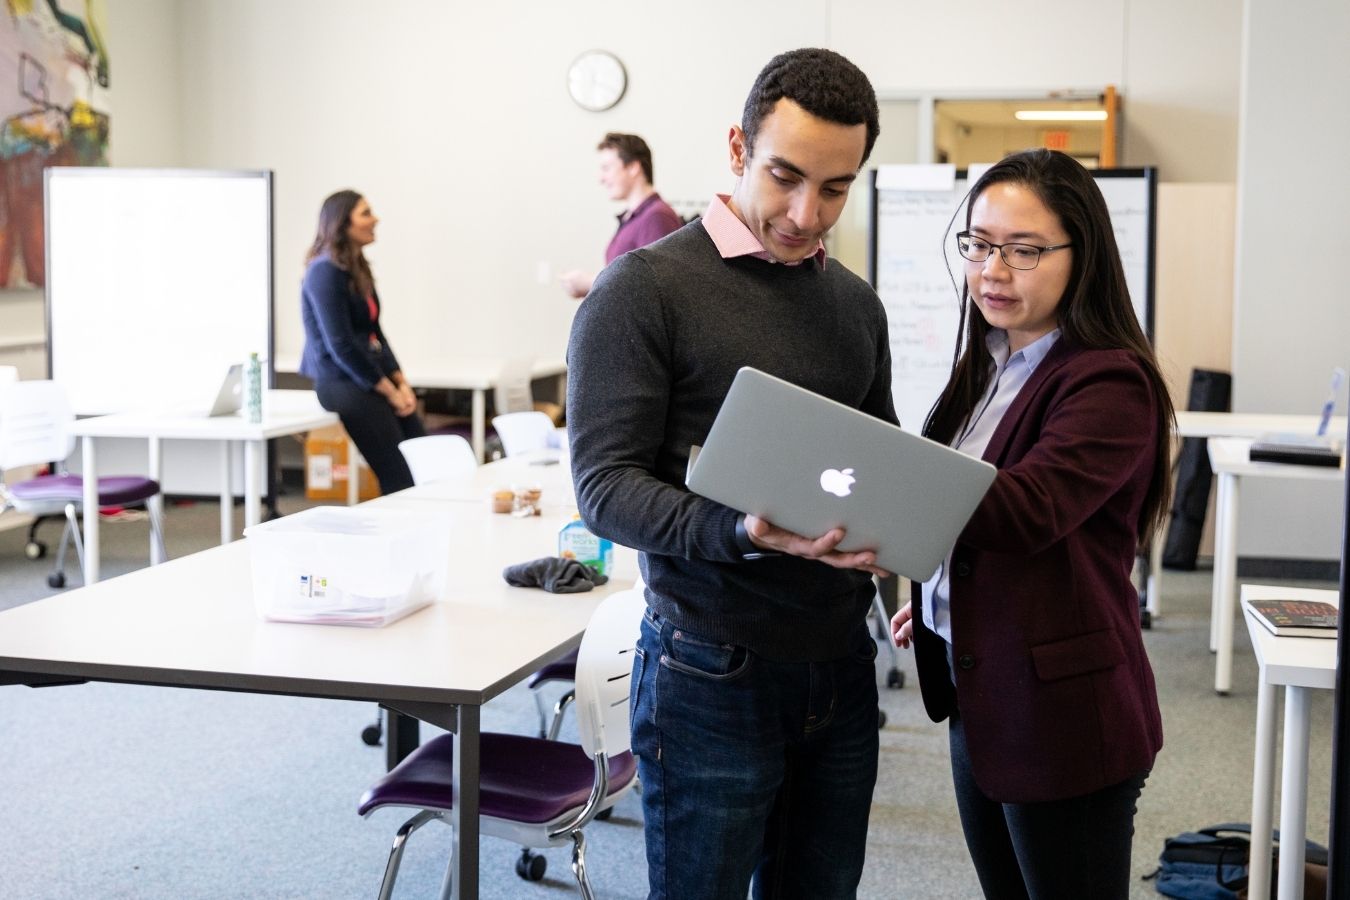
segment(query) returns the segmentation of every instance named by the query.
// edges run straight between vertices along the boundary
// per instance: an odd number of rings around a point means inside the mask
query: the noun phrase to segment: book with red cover
[[[1334,639],[1337,635],[1338,610],[1336,606],[1325,602],[1288,599],[1271,599],[1267,600],[1250,600],[1246,603],[1259,621],[1272,632],[1279,636],[1324,637]]]

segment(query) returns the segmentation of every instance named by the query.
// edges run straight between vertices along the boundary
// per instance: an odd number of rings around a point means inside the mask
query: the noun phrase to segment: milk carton
[[[558,538],[558,556],[567,559],[575,559],[594,568],[602,574],[611,574],[613,567],[614,544],[609,540],[598,536],[589,531],[580,517],[578,515],[560,528]]]

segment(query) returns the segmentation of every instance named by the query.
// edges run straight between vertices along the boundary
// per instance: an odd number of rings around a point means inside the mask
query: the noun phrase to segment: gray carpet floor
[[[354,811],[359,794],[383,771],[383,749],[364,746],[358,735],[376,711],[368,704],[92,683],[73,687],[0,689],[0,900],[252,898],[373,898],[377,891],[390,841],[403,816],[388,810],[363,821]],[[1158,896],[1140,876],[1152,870],[1165,836],[1213,823],[1249,819],[1257,668],[1240,622],[1232,695],[1222,698],[1212,692],[1213,658],[1207,647],[1210,576],[1204,573],[1165,573],[1162,616],[1144,636],[1158,680],[1167,742],[1140,801],[1136,825],[1132,898]],[[975,898],[980,894],[960,836],[949,775],[945,728],[926,719],[915,686],[911,653],[900,652],[897,662],[910,683],[903,690],[882,690],[881,772],[871,818],[867,867],[859,895],[865,898]],[[646,892],[639,798],[631,794],[617,808],[613,819],[588,828],[589,868],[600,898],[640,898]],[[513,874],[518,848],[486,837],[481,844],[483,898],[575,897],[566,849],[549,851],[546,880],[528,885]],[[1318,691],[1313,702],[1309,797],[1309,836],[1325,843],[1329,813],[1331,693]],[[24,529],[0,529],[0,609],[49,596],[46,563],[23,559]],[[397,896],[436,897],[449,840],[448,829],[432,824],[411,839]],[[168,553],[176,557],[209,546],[218,538],[217,506],[203,503],[168,509]],[[146,525],[132,520],[104,525],[103,572],[111,577],[146,564]],[[521,686],[487,705],[483,728],[530,733],[535,723],[533,701]],[[889,660],[883,648],[877,672],[883,686]],[[54,546],[60,527],[53,522],[45,536]],[[283,512],[304,504],[283,501]]]

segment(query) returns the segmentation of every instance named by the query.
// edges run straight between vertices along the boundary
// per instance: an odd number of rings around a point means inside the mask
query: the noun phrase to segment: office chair
[[[468,441],[456,434],[434,434],[400,441],[399,449],[408,465],[416,485],[470,477],[477,467],[477,459]]]
[[[74,449],[74,438],[67,429],[74,417],[63,389],[53,381],[19,381],[0,387],[0,471],[20,466],[45,465],[54,460],[59,468]],[[73,537],[80,564],[84,564],[83,542],[77,515],[83,503],[83,478],[63,473],[41,476],[0,488],[0,511],[7,508],[37,516],[65,514],[66,522],[52,573],[48,577],[48,584],[56,589],[65,586],[64,561],[66,549]],[[110,476],[97,479],[99,505],[145,505],[150,515],[151,538],[162,557],[166,557],[159,514],[147,501],[160,493],[160,486],[152,479],[136,476]]]
[[[491,422],[502,444],[504,454],[509,457],[523,453],[545,449],[551,446],[551,442],[556,440],[557,429],[553,421],[546,413],[531,410],[497,415]]]
[[[595,611],[580,646],[577,668],[579,745],[509,734],[486,733],[481,736],[480,808],[482,833],[524,844],[516,869],[521,878],[533,881],[543,878],[547,861],[528,848],[573,845],[572,868],[584,899],[595,897],[586,873],[584,827],[601,811],[609,808],[635,784],[636,763],[629,750],[629,705],[633,656],[640,620],[646,605],[641,591],[633,589],[609,595]],[[357,809],[363,817],[389,805],[419,809],[395,834],[379,896],[383,900],[391,898],[407,838],[432,819],[448,822],[446,814],[453,809],[452,782],[454,734],[444,734],[422,745],[363,794]],[[449,898],[450,880],[447,874],[443,896]]]

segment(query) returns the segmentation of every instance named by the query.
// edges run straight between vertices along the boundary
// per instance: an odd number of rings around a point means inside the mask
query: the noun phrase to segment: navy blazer
[[[999,468],[997,478],[958,539],[951,556],[950,605],[954,667],[948,667],[943,639],[923,625],[920,584],[913,590],[915,649],[924,703],[931,718],[939,722],[959,708],[976,782],[985,794],[998,802],[1039,802],[1082,796],[1149,769],[1163,741],[1154,679],[1141,636],[1137,594],[1130,577],[1137,549],[1137,524],[1152,475],[1157,434],[1156,407],[1150,381],[1138,360],[1127,351],[1075,349],[1061,338],[1034,372],[993,434],[983,458]]]
[[[302,282],[302,322],[306,333],[299,372],[317,382],[347,379],[366,390],[372,390],[379,380],[399,370],[399,365],[385,338],[377,318],[373,321],[366,299],[356,291],[350,274],[325,256],[319,256],[309,264]],[[373,348],[369,339],[373,333],[379,345]]]

